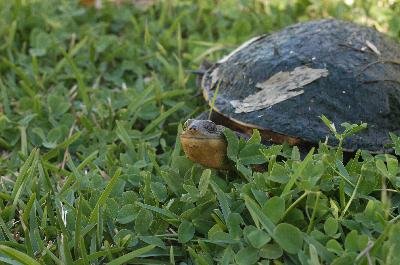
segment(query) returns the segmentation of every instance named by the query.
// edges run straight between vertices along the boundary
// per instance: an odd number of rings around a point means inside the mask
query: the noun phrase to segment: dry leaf
[[[382,54],[380,52],[374,44],[367,40],[365,42],[368,47],[369,48],[375,53],[379,56]]]
[[[257,110],[263,109],[288,99],[304,93],[304,90],[298,89],[322,77],[326,77],[328,74],[328,69],[315,69],[304,66],[300,66],[295,68],[292,72],[278,72],[267,80],[256,84],[256,87],[261,88],[262,90],[249,96],[242,100],[233,100],[229,103],[235,108],[235,113],[251,112]]]

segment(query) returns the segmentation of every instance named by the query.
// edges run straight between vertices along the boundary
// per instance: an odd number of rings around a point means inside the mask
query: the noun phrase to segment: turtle
[[[258,129],[264,141],[268,143],[286,143],[299,146],[315,146],[329,136],[329,128],[321,121],[321,115],[328,117],[334,126],[346,123],[367,123],[366,129],[346,139],[342,144],[344,152],[354,152],[361,149],[374,153],[392,152],[389,133],[400,133],[400,46],[395,40],[373,28],[346,21],[335,19],[324,19],[294,24],[274,33],[254,37],[247,41],[202,72],[200,85],[205,100],[212,109],[211,118],[204,114],[197,118],[187,120],[179,137],[184,151],[188,158],[207,167],[219,169],[227,169],[226,149],[227,145],[223,132],[226,126],[242,135],[250,135],[253,129]],[[327,140],[328,145],[334,145],[336,140],[330,136]]]

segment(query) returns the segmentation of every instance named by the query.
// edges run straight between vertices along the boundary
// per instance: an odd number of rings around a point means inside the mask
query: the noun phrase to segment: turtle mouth
[[[206,167],[220,169],[228,169],[227,156],[226,158],[227,146],[226,141],[221,129],[218,127],[212,128],[216,124],[201,120],[189,120],[185,123],[183,132],[180,135],[180,140],[185,154],[189,159]]]
[[[213,134],[205,134],[198,130],[192,129],[187,129],[183,131],[180,136],[182,138],[186,138],[204,140],[220,139],[222,140],[224,139],[222,134],[217,133]]]

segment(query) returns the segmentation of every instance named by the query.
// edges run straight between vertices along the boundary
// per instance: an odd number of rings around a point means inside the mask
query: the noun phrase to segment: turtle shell
[[[319,116],[324,115],[334,123],[338,131],[342,131],[341,124],[345,122],[352,123],[364,122],[368,124],[367,129],[350,137],[343,143],[343,147],[349,151],[363,149],[375,152],[389,151],[388,143],[390,143],[389,132],[400,133],[400,46],[393,40],[374,29],[343,21],[331,19],[296,24],[273,34],[256,37],[248,41],[219,61],[206,71],[202,80],[203,95],[216,112],[239,124],[301,139],[307,142],[315,143],[325,139],[330,133]]]

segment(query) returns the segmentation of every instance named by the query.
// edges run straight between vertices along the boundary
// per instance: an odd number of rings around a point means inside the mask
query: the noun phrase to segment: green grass
[[[334,0],[260,1],[199,1],[165,0],[145,11],[129,6],[119,7],[111,6],[98,10],[85,8],[72,1],[38,1],[16,0],[0,2],[0,185],[0,262],[13,264],[238,264],[400,264],[400,209],[400,187],[398,158],[390,154],[373,156],[359,151],[355,158],[344,165],[340,148],[330,148],[322,144],[301,161],[298,149],[285,146],[261,147],[257,133],[247,142],[237,139],[228,130],[229,156],[237,167],[236,172],[216,172],[193,164],[184,157],[177,137],[182,121],[195,116],[206,109],[190,70],[196,69],[204,59],[216,60],[250,37],[274,31],[298,21],[331,16],[375,26],[395,38],[400,38],[400,5],[394,1],[355,0],[353,6]],[[268,161],[268,169],[265,173],[252,172],[250,163]],[[333,133],[340,141],[358,127],[349,126],[345,134]],[[400,139],[393,135],[395,150],[400,154]],[[283,161],[277,160],[277,155],[285,157]]]

